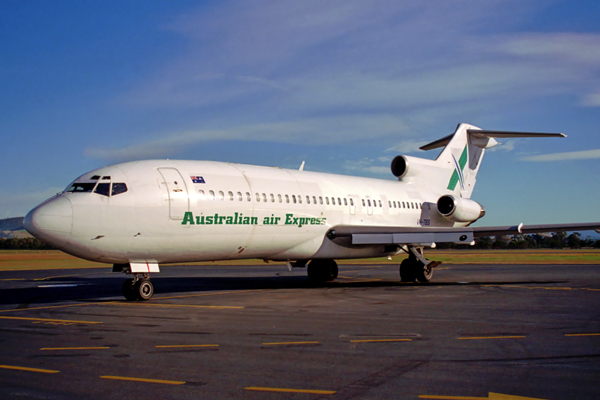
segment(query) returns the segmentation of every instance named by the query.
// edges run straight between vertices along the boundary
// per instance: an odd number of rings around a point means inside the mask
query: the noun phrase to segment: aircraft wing
[[[552,232],[577,231],[595,230],[600,233],[600,222],[594,223],[555,224],[537,225],[525,225],[486,227],[464,227],[460,228],[426,227],[371,226],[358,226],[340,225],[332,228],[327,235],[330,239],[342,238],[351,239],[351,245],[402,244],[421,245],[426,246],[435,243],[471,243],[476,237],[495,236]]]

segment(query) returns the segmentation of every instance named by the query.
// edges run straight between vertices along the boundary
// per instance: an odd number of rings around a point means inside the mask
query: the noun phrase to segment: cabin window
[[[213,190],[210,190],[209,192],[209,196],[210,200],[215,200],[215,194]]]
[[[258,193],[256,193],[256,202],[260,202],[260,194]]]
[[[317,204],[316,196],[312,196],[313,202],[313,204]]]
[[[223,191],[219,191],[218,194],[219,194],[219,198],[220,200],[224,200],[224,193]]]
[[[366,200],[362,199],[362,206],[365,207],[366,206],[365,201]]]
[[[273,204],[275,202],[275,198],[274,194],[271,193],[270,196],[270,200]]]
[[[243,197],[241,192],[237,192],[238,201],[243,201]]]
[[[344,205],[345,206],[347,206],[348,205],[347,198],[345,198],[343,199]]]
[[[285,201],[286,203],[290,203],[289,195],[287,194],[285,194]]]
[[[379,206],[380,207],[384,207],[382,205],[382,201],[380,200],[378,200]]]
[[[307,194],[306,199],[307,204],[310,204],[310,198]]]
[[[335,205],[336,204],[335,199],[333,196],[331,199],[332,205]]]
[[[233,201],[234,199],[234,195],[232,191],[228,191],[228,196],[230,201]]]
[[[298,203],[301,204],[302,204],[302,197],[300,194],[298,197]]]
[[[352,198],[349,199],[350,206],[354,206],[354,203]]]
[[[262,196],[263,202],[267,202],[267,195],[264,193],[262,193]]]
[[[127,192],[127,187],[125,183],[112,183],[112,189],[111,196],[114,196],[123,193]]]
[[[392,208],[392,202],[388,200],[388,207],[391,208]]]
[[[282,195],[280,194],[277,195],[278,199],[278,202],[281,203],[282,203]]]
[[[371,203],[370,199],[367,199],[367,203],[369,207],[371,207]]]
[[[292,201],[294,204],[298,201],[296,201],[296,196],[294,195],[292,195]]]
[[[246,198],[248,202],[251,202],[252,198],[251,200],[251,196],[250,192],[246,192]]]
[[[92,192],[96,184],[95,182],[93,183],[74,183],[66,192],[79,193]]]
[[[97,185],[95,190],[93,192],[104,196],[109,196],[110,192],[110,183],[101,183]]]
[[[319,196],[319,204],[322,205],[323,205],[323,197],[321,196]]]
[[[337,198],[338,204],[339,205],[341,206],[342,205],[341,198]]]
[[[329,199],[330,198],[326,197],[325,198],[326,205],[329,205],[330,204]]]
[[[199,190],[199,197],[201,200],[205,200],[206,195],[205,194],[204,190]]]

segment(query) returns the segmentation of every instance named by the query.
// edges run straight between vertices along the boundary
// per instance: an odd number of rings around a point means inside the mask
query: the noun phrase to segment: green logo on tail
[[[455,169],[451,177],[449,184],[447,188],[449,190],[454,191],[458,182],[460,181],[462,190],[464,190],[464,178],[463,171],[466,164],[468,156],[467,145],[465,145],[464,149],[458,162],[456,160],[454,156],[452,156],[455,164]]]

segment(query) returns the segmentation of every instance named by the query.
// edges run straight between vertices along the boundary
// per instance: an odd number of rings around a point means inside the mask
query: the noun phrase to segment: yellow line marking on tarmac
[[[291,345],[310,344],[320,344],[320,342],[318,341],[302,341],[298,342],[276,342],[266,343],[262,343],[262,345]]]
[[[0,316],[0,319],[19,320],[25,320],[41,322],[60,323],[66,323],[77,324],[75,323],[84,324],[102,324],[102,322],[98,321],[88,321],[70,320],[52,319],[36,318],[18,317],[14,317]]]
[[[153,297],[153,301],[170,299],[185,298],[205,296],[211,296],[218,295],[233,294],[253,292],[264,291],[269,291],[273,289],[254,289],[252,290],[241,290],[237,291],[219,292],[204,293],[200,294],[190,295],[175,296],[165,297]]]
[[[480,400],[484,399],[487,400],[490,398],[488,397],[479,397],[457,396],[449,396],[427,395],[420,395],[419,398],[423,399],[427,399],[448,400]]]
[[[336,393],[336,391],[326,390],[321,390],[299,389],[279,388],[257,387],[246,387],[245,390],[256,391],[280,392],[289,393],[299,393],[316,394],[320,394],[331,395]]]
[[[64,350],[99,350],[108,349],[111,347],[64,347],[62,348],[42,348],[39,350],[46,351],[55,351]]]
[[[459,396],[450,396],[428,395],[420,395],[419,398],[426,399],[449,400],[511,400],[544,400],[542,399],[510,395],[489,392],[487,397],[481,397]]]
[[[138,306],[158,307],[167,308],[199,308],[220,309],[242,309],[246,307],[242,306],[218,306],[196,305],[187,305],[165,304],[139,303],[126,302],[115,302],[110,304],[125,306],[131,306],[129,305]]]
[[[0,281],[23,281],[27,279],[24,278],[14,278],[10,279],[0,279]]]
[[[49,373],[58,373],[61,371],[53,370],[42,369],[23,367],[18,366],[0,365],[0,368],[6,369],[19,370],[32,372]]]
[[[182,385],[186,383],[185,381],[158,380],[158,379],[137,378],[131,377],[109,376],[100,376],[100,378],[105,379],[119,380],[130,381],[142,382],[151,383],[167,384],[174,385]]]
[[[4,312],[23,311],[37,310],[44,309],[60,308],[71,307],[79,306],[96,305],[100,305],[103,303],[78,303],[76,304],[72,304],[56,306],[46,306],[42,307],[26,308],[18,309],[0,310],[0,312]]]
[[[193,348],[212,347],[219,347],[219,345],[217,344],[201,344],[199,345],[158,345],[154,347],[157,348]]]
[[[475,340],[494,339],[511,339],[522,338],[526,338],[526,336],[492,336],[488,337],[459,337],[456,339],[461,340]]]
[[[412,339],[362,339],[360,340],[352,340],[349,342],[354,343],[360,343],[379,342],[403,342],[412,341]]]
[[[578,334],[565,334],[565,336],[570,337],[574,337],[591,336],[600,336],[600,333],[582,333]]]

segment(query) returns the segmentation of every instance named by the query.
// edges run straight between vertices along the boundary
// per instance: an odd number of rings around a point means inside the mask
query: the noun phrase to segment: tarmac
[[[290,272],[282,265],[246,266],[161,266],[161,273],[152,276],[156,295],[148,302],[128,302],[120,294],[125,275],[110,272],[110,267],[93,269],[0,272],[0,398],[5,399],[375,399],[513,399],[600,399],[600,265],[443,265],[436,270],[431,284],[399,283],[397,265],[345,265],[341,261],[339,280],[318,287],[310,284],[303,269]]]

